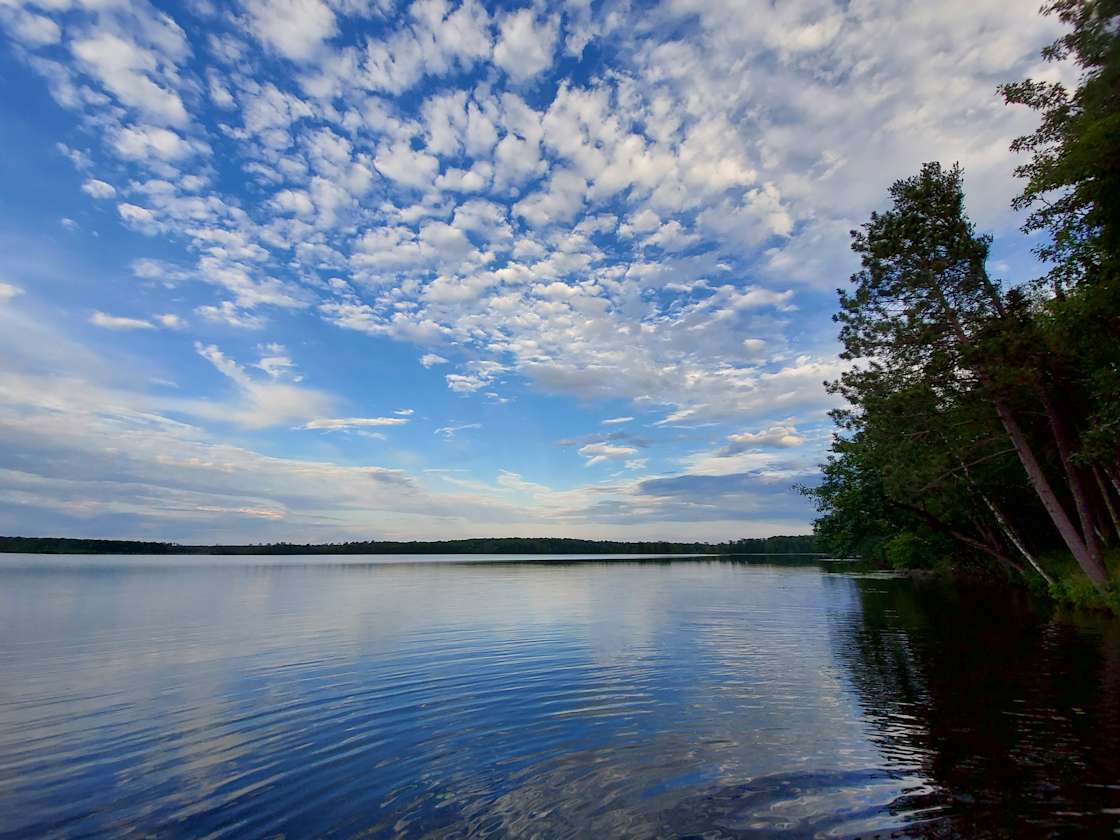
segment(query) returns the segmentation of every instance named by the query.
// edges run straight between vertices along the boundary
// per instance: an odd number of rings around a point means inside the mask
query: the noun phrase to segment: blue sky
[[[1009,141],[1032,126],[1031,114],[1002,106],[994,86],[1027,75],[1052,77],[1037,52],[1055,33],[1031,0],[930,3],[715,0],[525,3],[364,0],[256,0],[154,4],[124,0],[0,2],[0,533],[233,541],[534,535],[711,540],[806,531],[813,512],[791,487],[812,480],[831,433],[822,381],[837,376],[833,291],[853,269],[847,233],[881,203],[887,185],[932,158],[964,164],[973,218],[997,236],[992,270],[1013,283],[1038,271],[1007,204],[1015,191]]]

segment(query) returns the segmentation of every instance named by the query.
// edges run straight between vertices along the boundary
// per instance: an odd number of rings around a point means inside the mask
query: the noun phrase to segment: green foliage
[[[1011,148],[1031,155],[1016,171],[1026,184],[1013,206],[1031,211],[1024,230],[1047,233],[1037,251],[1052,267],[1046,278],[1053,289],[1041,311],[1045,320],[1044,349],[1068,369],[1072,398],[1083,403],[1087,415],[1083,430],[1082,463],[1114,462],[1120,449],[1120,280],[1120,88],[1120,0],[1056,0],[1043,7],[1069,27],[1068,31],[1042,52],[1047,61],[1071,61],[1082,71],[1078,86],[1070,91],[1062,83],[1025,80],[1000,87],[1007,103],[1027,106],[1040,114],[1038,130],[1016,140]]]
[[[1073,61],[1082,72],[1079,86],[1070,92],[1062,83],[1025,80],[1000,87],[1006,102],[1033,108],[1041,117],[1037,131],[1016,140],[1012,149],[1030,154],[1030,160],[1018,167],[1017,174],[1027,182],[1014,207],[1031,210],[1025,229],[1049,233],[1038,254],[1054,267],[1049,277],[1057,290],[1084,282],[1099,282],[1110,267],[1113,274],[1120,243],[1120,158],[1116,154],[1120,129],[1120,0],[1056,0],[1044,6],[1043,13],[1056,15],[1070,30],[1042,52],[1047,61]]]
[[[889,188],[890,206],[851,234],[862,265],[840,297],[840,339],[852,367],[829,387],[849,404],[833,414],[839,430],[819,486],[806,490],[821,512],[815,524],[822,547],[843,549],[898,568],[918,568],[940,563],[987,564],[1035,587],[1046,577],[1051,595],[1069,603],[1117,606],[1117,565],[1102,563],[1102,546],[1120,546],[1120,185],[1120,0],[1056,0],[1043,8],[1070,27],[1043,55],[1050,61],[1072,61],[1082,70],[1078,87],[1028,80],[1001,87],[1006,102],[1035,108],[1041,118],[1038,130],[1015,141],[1013,149],[1032,156],[1017,171],[1026,183],[1014,206],[1031,211],[1024,229],[1046,235],[1037,252],[1052,268],[1038,283],[1005,291],[986,269],[992,239],[976,231],[964,211],[963,172],[933,162]]]
[[[822,481],[814,488],[801,487],[801,492],[811,497],[822,515],[813,523],[817,542],[821,550],[839,557],[859,557],[879,561],[883,559],[882,546],[894,523],[883,492],[882,480],[878,473],[861,460],[862,450],[854,440],[836,440],[833,453],[822,467]]]
[[[1108,558],[1108,564],[1112,572],[1113,584],[1104,594],[1094,587],[1067,555],[1056,553],[1047,558],[1048,564],[1055,570],[1054,583],[1047,588],[1047,594],[1058,603],[1084,610],[1109,611],[1120,617],[1120,587],[1115,582],[1120,571],[1120,551],[1113,551]]]
[[[941,565],[947,556],[951,556],[955,549],[950,543],[931,534],[924,535],[910,531],[901,531],[885,542],[883,550],[885,561],[892,568],[901,570],[914,569],[932,569]]]
[[[897,182],[890,190],[892,206],[852,233],[853,249],[861,256],[862,269],[851,277],[853,290],[840,292],[839,324],[844,358],[855,364],[828,387],[844,396],[851,407],[832,413],[842,431],[823,470],[823,482],[810,492],[822,513],[815,527],[825,546],[840,545],[899,568],[930,568],[953,544],[972,561],[1008,563],[1009,553],[987,526],[987,503],[1008,502],[1006,477],[1019,469],[987,396],[993,378],[982,379],[978,360],[987,357],[1007,308],[999,288],[985,272],[990,239],[977,234],[965,213],[962,170],[929,163],[917,176]]]

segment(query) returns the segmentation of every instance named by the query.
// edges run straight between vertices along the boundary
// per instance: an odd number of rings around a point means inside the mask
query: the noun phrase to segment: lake
[[[1120,831],[1120,626],[1111,619],[1056,619],[989,592],[859,572],[851,565],[789,558],[642,560],[408,557],[92,557],[0,555],[0,837],[553,837],[964,836],[1102,836]]]

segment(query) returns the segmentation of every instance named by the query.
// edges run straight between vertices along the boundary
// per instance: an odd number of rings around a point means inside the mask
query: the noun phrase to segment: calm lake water
[[[433,562],[433,558],[97,558],[0,555],[0,837],[406,837],[1107,836],[1120,831],[1120,626],[1107,620],[1072,623],[1034,613],[987,594],[856,572],[840,563],[747,560],[487,562]]]

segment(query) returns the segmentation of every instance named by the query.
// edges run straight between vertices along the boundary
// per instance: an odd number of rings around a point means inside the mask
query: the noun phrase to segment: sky
[[[1012,284],[1039,273],[1009,202],[1017,190],[1009,142],[1035,125],[1031,112],[1003,105],[995,86],[1027,76],[1054,78],[1038,51],[1057,34],[1034,0],[781,0],[571,0],[530,4],[447,0],[197,0],[179,5],[125,0],[0,0],[0,533],[198,541],[311,541],[531,535],[629,539],[719,540],[808,531],[814,511],[793,487],[813,483],[832,436],[824,381],[837,377],[836,292],[856,267],[848,232],[884,203],[887,186],[932,159],[964,165],[970,214],[995,240],[990,270]]]

